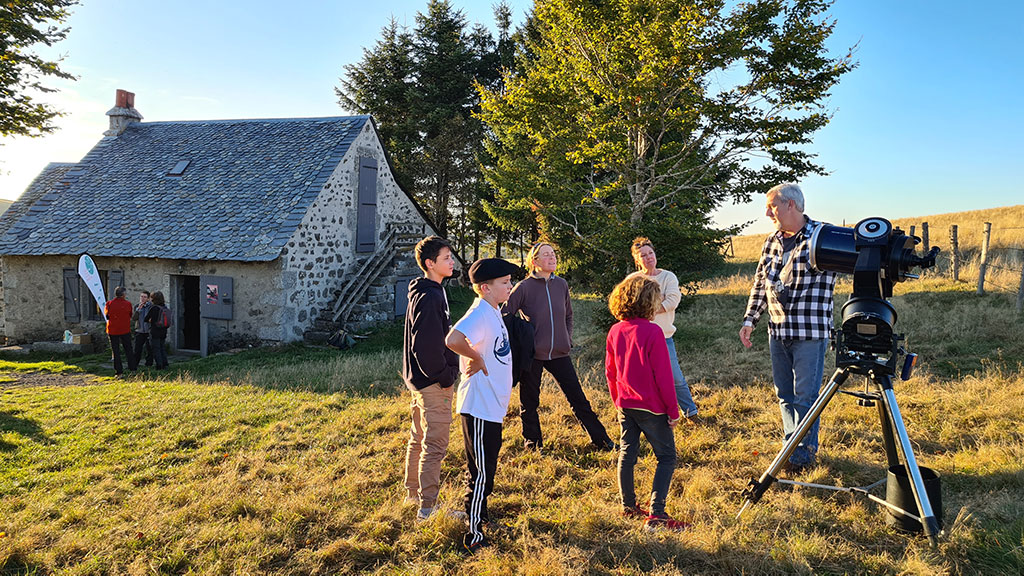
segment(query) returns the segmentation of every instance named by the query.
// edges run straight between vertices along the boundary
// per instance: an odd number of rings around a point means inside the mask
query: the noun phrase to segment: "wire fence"
[[[988,291],[1010,293],[1016,292],[1016,309],[1019,315],[1024,307],[1024,246],[1010,245],[993,246],[993,231],[997,238],[1002,235],[1011,243],[1024,243],[1020,238],[1020,233],[1006,233],[1011,231],[1024,230],[1024,226],[1003,226],[994,229],[990,222],[984,222],[979,253],[972,247],[962,252],[959,245],[959,226],[954,224],[949,227],[949,246],[943,255],[938,273],[948,272],[954,282],[967,281],[960,276],[976,274],[977,294],[982,296]],[[924,221],[921,225],[921,239],[925,250],[929,250],[928,223]],[[911,235],[915,235],[915,226],[911,226]]]

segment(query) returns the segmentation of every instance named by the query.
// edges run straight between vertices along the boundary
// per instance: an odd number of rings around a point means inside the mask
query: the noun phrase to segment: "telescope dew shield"
[[[810,264],[814,269],[841,273],[854,273],[858,252],[855,241],[853,229],[826,224],[822,224],[813,231],[810,242],[809,252]]]

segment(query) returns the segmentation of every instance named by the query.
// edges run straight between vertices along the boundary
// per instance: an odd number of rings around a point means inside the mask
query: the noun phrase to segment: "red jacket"
[[[116,298],[107,302],[104,309],[105,314],[107,318],[107,326],[106,330],[108,335],[122,335],[130,333],[131,318],[133,313],[133,307],[131,303],[123,298]]]
[[[620,409],[628,408],[644,410],[656,414],[665,414],[672,420],[678,419],[680,415],[666,340],[660,327],[647,319],[637,318],[618,322],[612,326],[607,337],[606,352],[606,375],[613,404]]]

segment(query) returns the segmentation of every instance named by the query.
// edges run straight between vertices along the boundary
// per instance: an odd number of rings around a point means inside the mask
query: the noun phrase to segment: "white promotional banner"
[[[106,322],[106,317],[104,311],[106,301],[103,287],[99,272],[92,258],[84,253],[80,258],[78,268],[78,272],[80,276],[86,284],[98,304],[100,311]]]

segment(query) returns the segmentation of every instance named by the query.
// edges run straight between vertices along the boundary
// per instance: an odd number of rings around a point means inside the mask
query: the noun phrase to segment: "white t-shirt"
[[[506,415],[512,388],[512,360],[510,343],[507,332],[499,311],[478,297],[464,316],[452,327],[465,335],[473,348],[483,356],[488,375],[480,371],[468,377],[464,374],[468,369],[468,358],[460,356],[460,369],[463,375],[457,391],[456,410],[459,414],[467,414],[487,421],[501,423]]]

